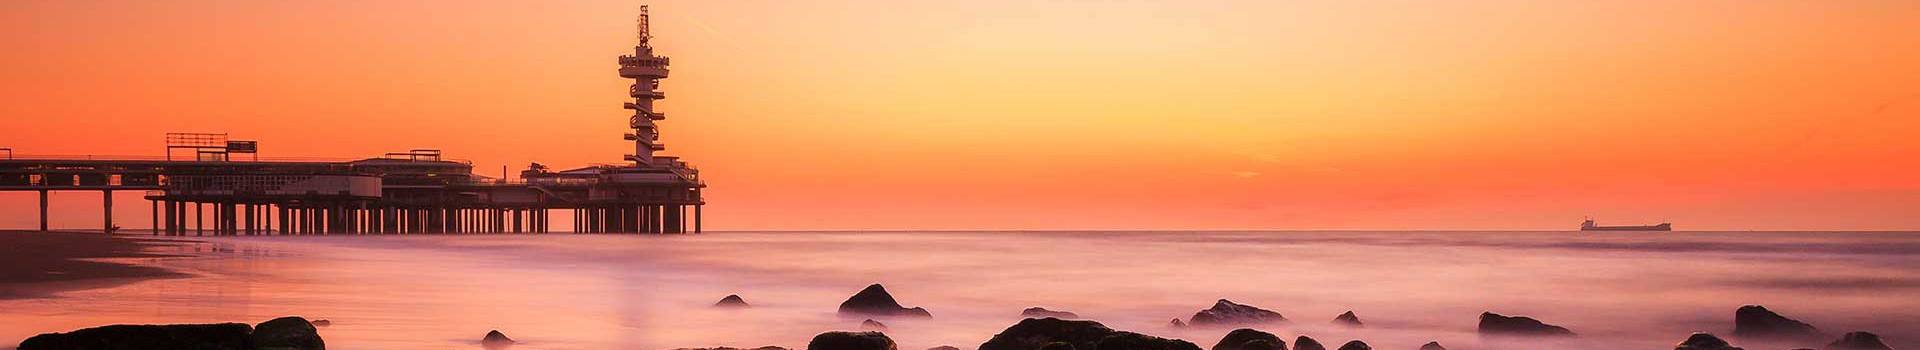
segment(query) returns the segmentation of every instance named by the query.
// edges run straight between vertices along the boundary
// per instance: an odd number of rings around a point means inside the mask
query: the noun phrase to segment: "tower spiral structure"
[[[624,108],[634,111],[628,124],[633,131],[625,135],[626,140],[635,142],[635,153],[626,155],[626,159],[642,167],[654,166],[654,152],[664,150],[665,146],[659,141],[660,133],[656,122],[665,119],[666,115],[654,109],[654,102],[665,98],[664,92],[659,91],[660,81],[668,76],[669,58],[655,54],[650,44],[649,21],[647,6],[642,5],[637,22],[637,44],[632,55],[623,55],[618,58],[620,77],[634,79],[628,94],[634,100],[625,104]]]

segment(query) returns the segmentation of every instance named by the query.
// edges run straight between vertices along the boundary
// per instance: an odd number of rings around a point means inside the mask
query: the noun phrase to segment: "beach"
[[[153,278],[185,277],[180,273],[148,265],[125,261],[174,257],[179,255],[154,252],[155,248],[172,247],[187,243],[179,241],[138,238],[134,236],[111,236],[95,232],[78,232],[60,231],[48,232],[0,230],[0,245],[7,254],[0,254],[0,299],[45,297],[57,292],[101,288]]]
[[[948,345],[970,350],[1021,319],[1021,310],[1034,306],[1073,312],[1116,329],[1212,345],[1230,328],[1168,327],[1169,320],[1189,317],[1223,299],[1276,311],[1290,322],[1256,327],[1286,339],[1305,334],[1332,345],[1359,338],[1379,349],[1412,349],[1432,340],[1457,350],[1491,348],[1474,330],[1481,312],[1528,316],[1570,329],[1580,336],[1532,346],[1541,349],[1669,348],[1695,331],[1729,333],[1735,308],[1754,303],[1834,333],[1871,330],[1899,349],[1920,346],[1920,302],[1909,297],[1920,290],[1920,234],[1897,232],[1699,232],[1595,234],[1572,232],[1397,231],[1163,232],[730,232],[693,235],[484,235],[195,237],[204,244],[175,248],[183,257],[140,259],[135,266],[163,269],[192,277],[147,279],[41,297],[0,301],[0,349],[36,334],[118,323],[204,323],[263,320],[292,315],[331,321],[321,332],[331,347],[397,349],[477,348],[480,335],[499,329],[531,349],[666,349],[715,346],[801,348],[819,332],[857,329],[864,319],[836,316],[836,306],[869,284],[882,283],[903,306],[927,308],[932,318],[879,318],[903,350]],[[1331,319],[1350,310],[1367,324],[1362,329],[1336,326]],[[752,308],[715,309],[714,302],[736,293]],[[1737,340],[1750,349],[1774,348]]]

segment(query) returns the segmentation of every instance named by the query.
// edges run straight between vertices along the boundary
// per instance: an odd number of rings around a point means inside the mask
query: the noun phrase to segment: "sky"
[[[1920,230],[1920,51],[1920,1],[1805,1],[805,1],[0,1],[0,145],[21,154],[159,156],[165,132],[219,132],[260,141],[263,157],[354,158],[415,148],[438,148],[491,176],[536,162],[560,168],[619,161],[626,152],[625,80],[617,77],[615,56],[631,52],[638,6],[651,4],[656,49],[673,58],[661,126],[667,151],[697,165],[708,183],[708,230],[797,230],[1570,229],[1586,216],[1617,224],[1667,222],[1683,230]],[[97,224],[99,193],[56,193],[55,226]],[[0,193],[0,227],[34,227],[34,193]],[[144,225],[147,209],[137,193],[119,194],[121,221]]]

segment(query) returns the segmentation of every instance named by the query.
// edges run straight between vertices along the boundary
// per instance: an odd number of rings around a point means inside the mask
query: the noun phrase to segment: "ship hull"
[[[1580,231],[1671,231],[1671,224],[1664,223],[1657,225],[1631,226],[1600,226],[1582,227]]]

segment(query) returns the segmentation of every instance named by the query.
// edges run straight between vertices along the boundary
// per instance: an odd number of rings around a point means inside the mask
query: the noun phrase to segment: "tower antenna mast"
[[[637,21],[637,36],[640,43],[644,44],[648,43],[650,38],[649,27],[648,5],[641,5]]]

